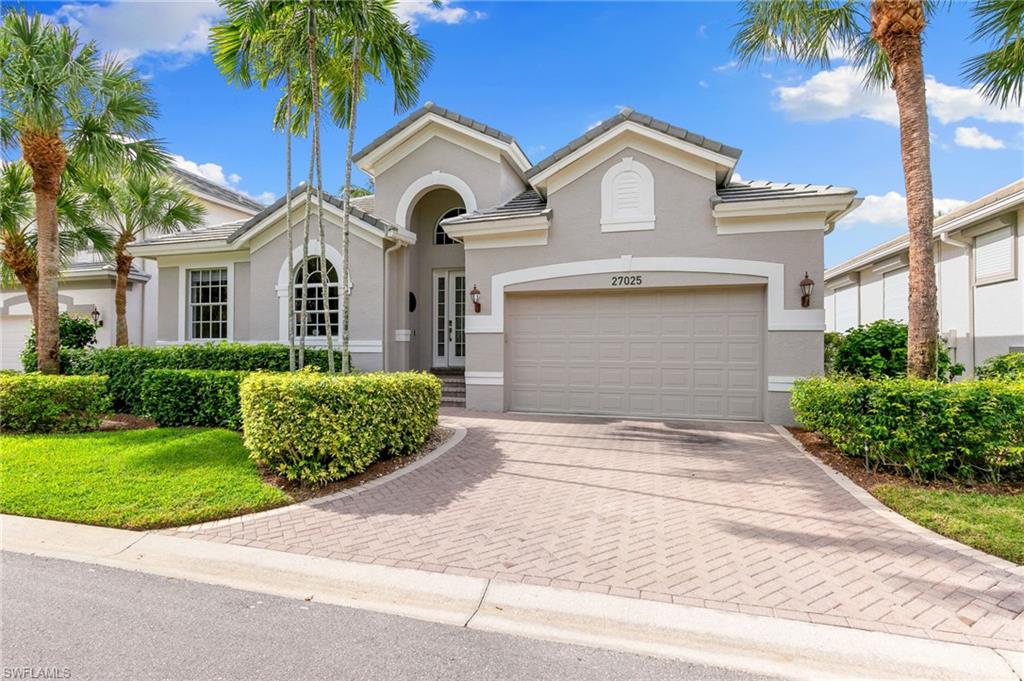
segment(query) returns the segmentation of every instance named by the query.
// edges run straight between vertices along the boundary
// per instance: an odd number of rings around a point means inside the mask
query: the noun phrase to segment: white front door
[[[434,304],[433,367],[464,367],[466,350],[465,335],[466,283],[465,272],[461,270],[435,270],[433,278],[434,284],[433,296]]]

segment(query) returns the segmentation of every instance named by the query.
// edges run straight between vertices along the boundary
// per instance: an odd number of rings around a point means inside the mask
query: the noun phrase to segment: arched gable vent
[[[618,163],[609,168],[603,177],[601,185],[601,195],[602,209],[601,226],[603,232],[650,230],[655,228],[654,191],[654,179],[650,170],[643,164],[630,157],[625,157]]]

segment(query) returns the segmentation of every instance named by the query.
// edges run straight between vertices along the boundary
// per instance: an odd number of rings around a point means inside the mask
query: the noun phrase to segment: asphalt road
[[[760,677],[698,665],[478,631],[341,607],[283,598],[80,563],[3,553],[0,565],[0,678],[131,679],[355,679],[366,681],[401,679],[557,680],[588,679],[747,681]]]

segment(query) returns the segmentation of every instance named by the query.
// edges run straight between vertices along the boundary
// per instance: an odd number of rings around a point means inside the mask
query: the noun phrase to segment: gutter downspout
[[[383,260],[383,306],[382,353],[382,371],[387,371],[388,348],[390,344],[390,338],[388,337],[389,307],[389,288],[388,267],[389,255],[406,245],[404,242],[396,240],[395,243],[384,251]]]
[[[973,283],[972,263],[971,265],[968,252],[968,288],[969,292],[968,301],[968,316],[970,341],[971,345],[971,373],[973,376],[976,366],[975,317],[975,289]],[[940,242],[966,251],[970,248],[970,244],[953,238],[947,233],[940,233],[939,238]]]

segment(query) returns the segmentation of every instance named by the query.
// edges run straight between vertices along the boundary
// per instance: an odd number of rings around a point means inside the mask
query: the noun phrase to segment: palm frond
[[[1020,105],[1024,96],[1024,4],[1018,0],[979,0],[971,10],[975,25],[972,39],[978,42],[985,41],[994,44],[993,48],[967,60],[964,66],[962,75],[968,82],[981,87],[982,94],[990,101],[1003,107],[1011,103]]]

